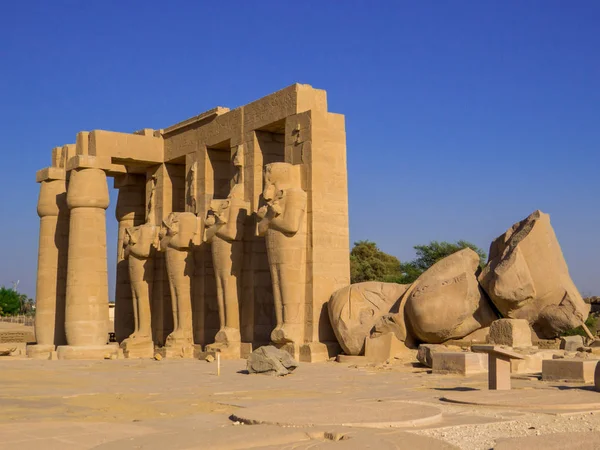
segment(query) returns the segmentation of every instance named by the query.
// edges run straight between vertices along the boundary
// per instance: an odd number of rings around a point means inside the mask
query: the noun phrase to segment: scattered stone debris
[[[154,358],[157,362],[158,361],[162,360],[162,356],[158,353],[157,352],[154,356]]]
[[[261,346],[250,354],[247,361],[247,369],[250,374],[257,373],[278,376],[288,375],[300,365],[294,359],[290,354],[273,346]]]
[[[209,354],[205,357],[205,361],[210,363],[215,361],[215,357],[214,356]]]
[[[581,347],[583,347],[584,343],[583,337],[578,335],[573,336],[565,336],[560,338],[560,348],[569,351],[577,351]]]

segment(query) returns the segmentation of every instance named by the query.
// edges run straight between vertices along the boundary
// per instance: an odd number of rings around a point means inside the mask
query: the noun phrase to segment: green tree
[[[356,283],[366,281],[392,281],[402,275],[400,261],[395,257],[386,253],[381,251],[374,242],[366,240],[355,242],[350,254],[351,282]]]
[[[352,283],[367,281],[374,281],[395,282],[403,284],[408,284],[413,282],[424,272],[438,261],[464,248],[471,248],[479,255],[481,268],[485,265],[487,256],[485,252],[470,242],[461,240],[454,243],[433,241],[426,245],[415,245],[416,256],[414,260],[402,264],[397,258],[382,251],[378,248],[375,242],[365,240],[356,242],[350,254],[351,278]]]
[[[0,314],[6,316],[18,314],[21,308],[21,295],[14,290],[2,286],[0,289]]]
[[[401,265],[401,276],[393,280],[399,283],[406,284],[414,282],[420,275],[432,266],[438,261],[456,252],[465,248],[470,248],[478,254],[480,261],[480,267],[485,266],[487,256],[485,252],[473,244],[467,241],[461,240],[454,243],[433,241],[426,245],[420,245],[414,246],[417,256],[414,260]]]

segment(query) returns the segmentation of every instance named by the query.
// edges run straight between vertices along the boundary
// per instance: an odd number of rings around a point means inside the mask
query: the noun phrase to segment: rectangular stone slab
[[[433,373],[444,374],[454,373],[455,374],[467,375],[480,373],[484,373],[487,371],[488,363],[488,359],[485,354],[465,352],[441,352],[432,354],[432,367]]]
[[[502,357],[512,359],[525,359],[524,355],[515,352],[509,349],[498,346],[490,345],[475,345],[471,347],[471,351],[478,353],[487,353],[494,356],[498,357]]]
[[[598,360],[586,360],[564,359],[557,359],[553,360],[544,360],[542,363],[542,381],[562,381],[586,383],[590,383],[594,382],[594,373]]]

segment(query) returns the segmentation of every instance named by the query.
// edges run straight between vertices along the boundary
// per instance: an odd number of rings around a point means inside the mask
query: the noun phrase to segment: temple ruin
[[[325,307],[333,292],[350,284],[346,151],[344,115],[328,112],[326,92],[307,85],[296,84],[233,111],[220,106],[164,129],[145,129],[132,133],[98,130],[78,132],[75,143],[53,148],[51,165],[36,174],[40,189],[38,208],[40,231],[37,284],[36,345],[28,346],[28,356],[46,358],[55,351],[59,359],[100,358],[120,354],[119,346],[107,343],[108,307],[109,298],[106,245],[117,245],[115,335],[125,357],[152,357],[157,351],[165,357],[192,357],[200,351],[215,350],[227,358],[242,358],[257,347],[272,342],[301,361],[323,361],[339,350]],[[107,177],[113,177],[117,195],[118,242],[106,243],[106,210],[109,204]]]

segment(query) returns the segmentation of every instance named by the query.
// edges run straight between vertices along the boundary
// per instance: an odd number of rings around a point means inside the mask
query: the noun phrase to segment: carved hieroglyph
[[[134,325],[134,332],[122,342],[121,347],[126,350],[141,347],[147,348],[151,352],[153,348],[151,321],[151,301],[154,270],[154,252],[159,244],[158,240],[159,228],[151,223],[139,226],[127,228],[124,240],[125,256],[128,261],[129,278],[131,286],[133,301]]]
[[[184,213],[171,213],[163,223],[160,246],[161,250],[166,252],[166,263],[172,304],[174,328],[167,338],[165,346],[184,352],[193,345],[192,310],[191,298],[192,292],[192,278],[194,271],[193,247],[199,231],[197,215],[186,212]]]
[[[249,207],[248,203],[243,200],[243,185],[234,185],[228,199],[214,201],[215,205],[209,212],[206,222],[205,241],[211,244],[211,249],[216,282],[217,296],[219,312],[219,330],[215,337],[215,344],[225,344],[240,342],[240,295],[244,245],[242,240],[244,231],[244,227]]]
[[[267,205],[261,208],[258,213],[261,220],[258,226],[258,233],[266,237],[267,252],[272,279],[276,320],[277,324],[271,335],[271,339],[274,343],[283,344],[291,343],[302,344],[304,338],[305,306],[306,241],[306,218],[307,194],[301,187],[300,166],[284,163],[272,163],[265,166],[263,199],[267,201]]]
[[[548,215],[536,210],[530,216],[515,225],[491,243],[489,261],[479,277],[479,282],[504,317],[528,320],[540,337],[549,338],[557,336],[562,332],[580,325],[587,319],[591,305],[586,305],[571,278],[559,244]]]

